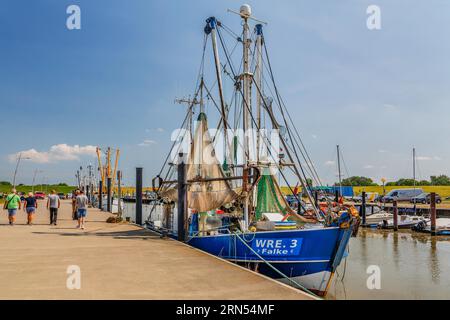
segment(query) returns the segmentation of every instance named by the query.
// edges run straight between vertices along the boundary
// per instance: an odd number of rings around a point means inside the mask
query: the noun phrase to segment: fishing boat
[[[187,104],[187,111],[181,127],[174,136],[172,146],[159,174],[152,180],[157,196],[146,222],[149,228],[185,242],[194,247],[273,278],[322,296],[326,294],[336,270],[347,253],[347,245],[358,224],[358,217],[344,208],[329,206],[323,210],[314,206],[309,178],[318,185],[322,184],[276,84],[263,32],[263,23],[252,15],[250,6],[244,4],[238,12],[231,11],[242,19],[242,32],[237,33],[213,16],[206,20],[200,70],[193,98],[177,100]],[[279,185],[293,180],[299,181],[309,207],[295,212],[288,204]],[[206,53],[210,43],[214,63],[207,64]],[[302,205],[303,201],[296,195],[298,203]],[[256,22],[252,33],[249,26]],[[232,84],[227,87],[225,79]],[[240,53],[235,49],[242,46]]]

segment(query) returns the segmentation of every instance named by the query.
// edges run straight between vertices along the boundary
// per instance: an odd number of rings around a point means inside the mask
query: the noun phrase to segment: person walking
[[[28,225],[32,225],[33,218],[35,213],[38,206],[38,203],[36,198],[34,197],[33,192],[29,192],[27,198],[25,198],[24,202],[24,210],[27,214],[27,223]]]
[[[80,190],[78,195],[76,198],[76,202],[78,218],[78,223],[77,228],[80,228],[84,230],[85,219],[87,215],[88,199],[83,190]]]
[[[52,190],[50,195],[48,195],[47,205],[47,209],[51,210],[50,211],[50,224],[57,225],[57,216],[58,210],[60,207],[60,199],[58,195],[56,194],[56,190]]]
[[[74,220],[78,220],[78,216],[76,204],[76,198],[79,194],[79,190],[77,189],[72,192],[72,196],[71,200],[72,204],[72,219]]]
[[[8,213],[9,225],[13,226],[15,222],[15,216],[18,210],[22,209],[21,208],[21,202],[20,198],[17,194],[16,188],[12,188],[11,192],[6,198],[5,204],[4,205],[4,209],[7,209]]]

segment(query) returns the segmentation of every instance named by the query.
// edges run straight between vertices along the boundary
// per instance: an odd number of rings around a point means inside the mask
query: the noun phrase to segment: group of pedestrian
[[[3,208],[8,211],[8,219],[11,226],[15,225],[16,216],[17,212],[22,209],[27,213],[27,224],[32,226],[34,215],[38,207],[38,201],[32,192],[29,192],[27,197],[22,201],[20,196],[17,193],[16,189],[12,189],[10,194],[6,198]],[[78,221],[76,228],[85,229],[85,221],[87,213],[88,203],[88,199],[82,190],[76,190],[72,199],[73,219]],[[56,190],[52,190],[50,195],[48,195],[46,207],[49,211],[50,221],[50,225],[57,225],[57,221],[58,211],[61,205],[60,198],[56,192]]]

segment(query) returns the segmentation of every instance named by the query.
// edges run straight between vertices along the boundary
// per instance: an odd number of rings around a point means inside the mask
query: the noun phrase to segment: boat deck
[[[59,213],[57,226],[50,226],[48,213],[44,201],[39,202],[40,207],[35,216],[35,224],[31,226],[26,225],[26,214],[22,211],[18,212],[16,226],[8,226],[6,211],[2,211],[0,217],[0,299],[218,299],[222,300],[233,299],[267,300],[288,299],[313,299],[312,297],[298,290],[173,240],[160,238],[157,234],[130,224],[109,224],[104,221],[110,216],[96,209],[89,209],[85,231],[75,228],[76,224],[71,218],[71,202],[64,199]],[[68,289],[66,284],[69,276],[66,272],[71,265],[79,266],[81,275],[81,289]]]

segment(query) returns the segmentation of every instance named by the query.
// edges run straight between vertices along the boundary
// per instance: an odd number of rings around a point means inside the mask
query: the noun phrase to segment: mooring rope
[[[319,299],[323,299],[308,289],[286,275],[276,268],[270,263],[266,260],[247,244],[246,241],[241,238],[238,233],[234,232],[233,234],[251,251],[260,259],[266,264],[273,270],[284,278],[286,279],[295,285],[302,290],[311,295]]]

